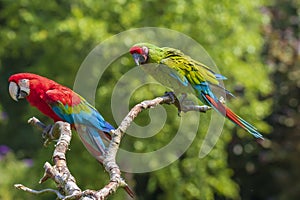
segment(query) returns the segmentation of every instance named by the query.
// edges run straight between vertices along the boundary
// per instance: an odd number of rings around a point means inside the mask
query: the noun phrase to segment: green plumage
[[[177,71],[179,75],[186,77],[190,84],[199,84],[202,82],[206,81],[212,84],[218,85],[220,83],[215,76],[215,73],[207,66],[201,63],[196,61],[188,56],[184,54],[179,50],[173,48],[167,47],[158,47],[154,45],[147,43],[139,43],[134,46],[144,46],[148,47],[149,51],[149,59],[146,63],[157,63],[164,64],[173,69]]]
[[[140,43],[133,46],[130,51],[137,65],[144,64],[155,63],[154,69],[147,66],[143,68],[149,72],[152,76],[163,84],[175,90],[175,93],[182,92],[186,92],[186,89],[182,90],[179,86],[182,88],[192,88],[195,92],[199,100],[205,104],[210,106],[230,120],[234,123],[258,138],[263,138],[256,128],[246,121],[237,115],[223,104],[216,96],[211,89],[212,86],[223,89],[226,93],[232,95],[231,93],[220,85],[219,80],[227,79],[224,76],[217,74],[207,66],[197,61],[186,55],[179,50],[167,47],[158,47],[152,44],[146,43]]]

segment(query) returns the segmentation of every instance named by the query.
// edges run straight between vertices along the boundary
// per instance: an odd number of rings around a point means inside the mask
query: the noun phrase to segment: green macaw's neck
[[[172,57],[181,56],[185,55],[180,51],[172,48],[166,47],[158,48],[160,47],[154,47],[156,48],[151,47],[150,49],[149,47],[149,54],[151,61],[153,61],[159,63],[164,59]]]
[[[147,45],[148,49],[149,49],[149,53],[147,62],[150,63],[160,63],[162,59],[164,59],[166,55],[166,53],[163,48],[158,47],[153,45]]]

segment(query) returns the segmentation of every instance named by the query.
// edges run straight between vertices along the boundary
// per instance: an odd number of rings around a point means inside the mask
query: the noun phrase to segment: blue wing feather
[[[58,92],[61,97],[65,93],[56,90],[47,92],[48,96],[47,95],[48,102],[51,97],[51,104],[49,104],[55,114],[65,121],[73,125],[77,131],[83,143],[89,151],[97,160],[101,161],[101,158],[107,146],[104,144],[104,140],[109,141],[110,139],[110,131],[115,129],[112,125],[105,121],[101,114],[91,105],[84,99],[78,95],[80,102],[75,105],[70,105],[66,104],[64,105],[61,101],[56,98]],[[77,95],[77,94],[73,92],[73,95]]]
[[[189,84],[189,83],[185,76],[184,75],[182,79],[176,74],[174,74],[176,73],[172,71],[172,73],[171,71],[169,75],[177,80],[184,86],[188,86]]]
[[[228,79],[224,76],[223,75],[214,73],[216,79],[219,80],[226,80]]]

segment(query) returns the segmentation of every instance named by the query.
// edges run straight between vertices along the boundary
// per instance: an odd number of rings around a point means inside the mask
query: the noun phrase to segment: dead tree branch
[[[52,158],[54,165],[52,166],[47,161],[44,165],[45,172],[39,183],[42,183],[51,178],[57,185],[57,190],[51,189],[46,189],[38,191],[29,188],[20,184],[15,184],[15,187],[22,190],[36,195],[48,192],[55,193],[58,199],[67,200],[71,199],[86,200],[100,200],[105,199],[116,191],[119,187],[123,187],[133,198],[133,193],[121,176],[121,172],[116,162],[116,156],[122,137],[132,122],[138,115],[141,112],[146,109],[152,108],[160,104],[173,104],[181,111],[187,112],[188,111],[193,111],[204,112],[211,108],[210,107],[204,106],[195,106],[193,105],[181,107],[176,97],[169,93],[165,95],[151,100],[146,100],[134,106],[123,120],[118,128],[112,132],[112,139],[108,147],[104,156],[103,165],[110,176],[110,182],[105,187],[98,191],[88,190],[83,191],[77,186],[75,178],[71,174],[67,166],[66,157],[66,153],[70,144],[72,134],[70,124],[63,122],[57,122],[53,125],[47,126],[34,117],[28,121],[30,124],[42,130],[43,134],[42,136],[45,140],[44,144],[45,146],[55,139],[57,141]]]
[[[45,144],[50,142],[50,140],[54,140],[58,139],[55,148],[52,158],[54,166],[47,162],[44,165],[45,172],[43,177],[40,179],[39,183],[42,183],[51,178],[57,184],[58,190],[48,189],[43,190],[39,191],[33,190],[24,186],[20,184],[16,184],[15,187],[34,194],[39,194],[47,192],[51,192],[56,194],[59,199],[72,199],[81,197],[81,190],[76,184],[76,180],[71,174],[67,166],[66,159],[65,155],[68,149],[71,139],[72,134],[70,124],[63,122],[57,122],[52,126],[45,126],[44,124],[34,117],[27,122],[43,130],[43,136],[45,140]]]

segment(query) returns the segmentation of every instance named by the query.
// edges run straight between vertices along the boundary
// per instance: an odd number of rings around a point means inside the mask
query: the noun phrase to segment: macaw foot
[[[188,95],[185,93],[181,93],[181,95],[179,101],[181,104],[186,101]]]
[[[54,125],[49,125],[45,126],[45,128],[43,129],[42,138],[44,139],[48,139],[49,138],[49,134],[53,126]]]
[[[171,102],[167,103],[169,104],[173,104],[177,101],[178,101],[177,97],[176,96],[173,92],[168,92],[166,91],[164,95],[164,96],[169,97],[171,98]]]
[[[44,145],[45,147],[49,145],[51,142],[56,141],[59,139],[60,135],[60,128],[64,122],[62,121],[58,121],[56,122],[52,125],[48,125],[43,128],[43,132],[42,137],[44,140]]]
[[[190,99],[186,98],[188,97],[187,93],[181,93],[181,97],[180,97],[179,101],[181,105],[181,107],[184,107],[184,105],[189,105],[190,106],[195,105],[195,102]]]
[[[178,109],[178,116],[182,116],[181,115],[182,110],[184,112],[185,109],[184,108],[186,104],[193,105],[193,101],[191,104],[191,101],[187,100],[187,95],[188,97],[187,93],[181,93],[181,95],[179,101],[180,109]]]
[[[196,111],[205,113],[207,111],[211,109],[211,107],[205,105],[199,106],[201,105],[195,105],[195,103],[193,101],[189,100],[187,100],[187,95],[186,93],[182,93],[180,100],[177,98],[173,92],[165,92],[165,93],[164,97],[168,97],[171,98],[172,102],[171,100],[168,104],[173,104],[177,107],[178,111],[178,115],[179,117],[181,116],[181,112]],[[225,103],[224,99],[223,102]]]
[[[167,104],[173,104],[177,107],[178,111],[178,116],[180,116],[181,110],[181,103],[178,99],[174,93],[175,92],[168,92],[166,91],[164,95],[165,96],[167,96],[171,98],[173,100]]]
[[[52,141],[56,139],[58,139],[59,135],[58,136],[54,136],[52,132],[52,130],[54,127],[56,123],[53,125],[46,125],[42,122],[36,118],[34,117],[33,117],[28,120],[28,123],[42,130],[42,137],[44,141],[44,146],[47,146]]]
[[[44,129],[42,135],[43,141],[44,139],[44,144],[42,144],[46,147],[53,141],[57,140],[59,138],[54,137],[53,133],[53,129],[55,126],[55,124],[51,125],[47,125]]]

